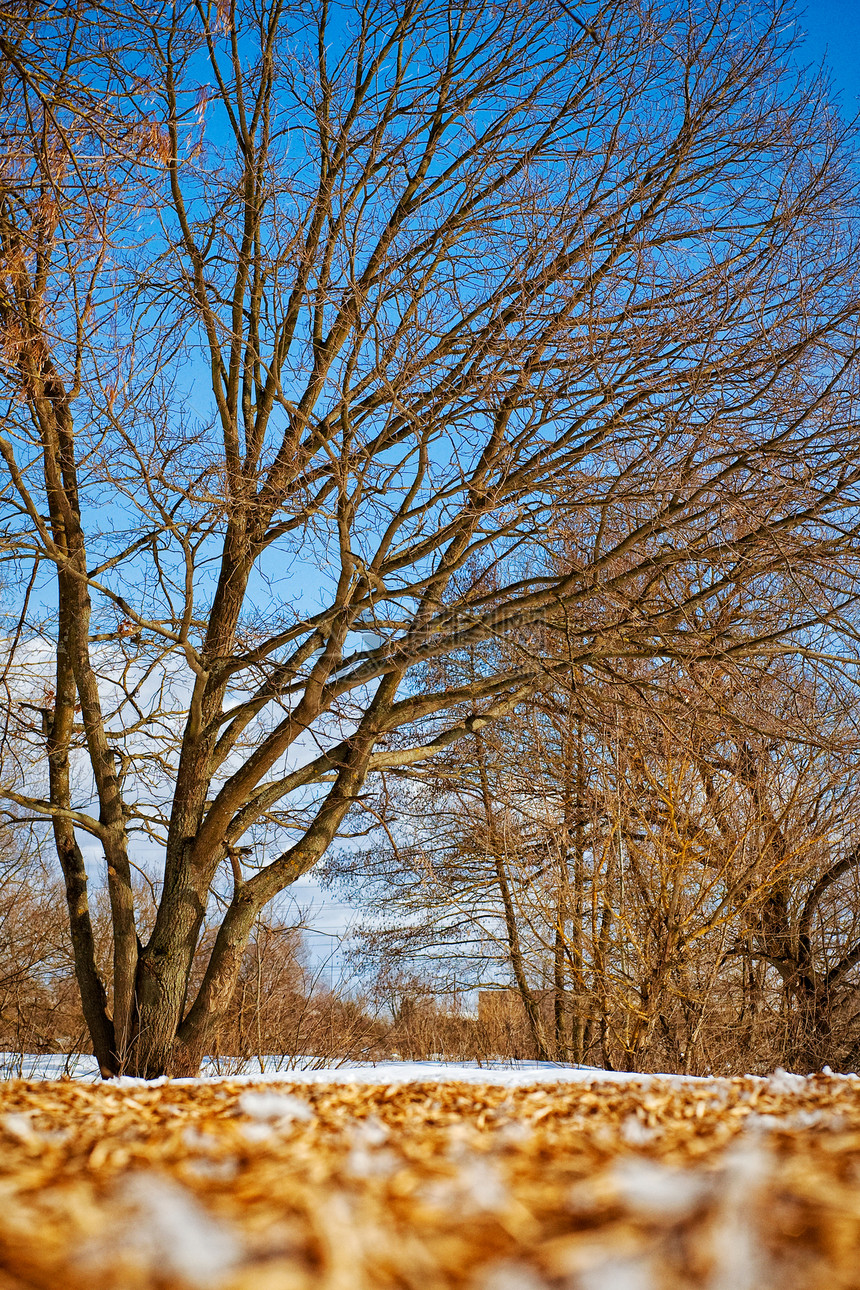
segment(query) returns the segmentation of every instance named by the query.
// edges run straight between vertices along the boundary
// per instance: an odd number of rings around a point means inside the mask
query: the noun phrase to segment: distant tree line
[[[526,705],[417,774],[388,780],[383,792],[363,804],[363,816],[377,818],[376,846],[340,850],[327,861],[327,877],[336,889],[353,890],[360,877],[368,913],[353,951],[367,972],[414,983],[412,989],[442,996],[502,987],[520,1003],[504,1013],[530,1055],[624,1069],[732,1072],[775,1067],[855,1069],[860,1062],[860,794],[857,696],[838,671],[775,659],[755,669],[713,663],[630,662],[599,684],[574,666],[565,684],[554,679]]]

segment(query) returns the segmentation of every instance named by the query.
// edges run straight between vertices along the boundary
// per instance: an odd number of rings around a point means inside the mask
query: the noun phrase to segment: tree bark
[[[479,771],[481,794],[486,821],[488,842],[492,855],[498,890],[502,903],[510,963],[514,978],[525,1012],[530,1032],[539,1060],[547,1061],[552,1060],[552,1054],[548,1045],[538,1003],[528,981],[523,953],[521,947],[516,912],[507,874],[500,840],[497,829],[487,770],[485,746],[482,738],[478,733],[475,737],[476,758]]]

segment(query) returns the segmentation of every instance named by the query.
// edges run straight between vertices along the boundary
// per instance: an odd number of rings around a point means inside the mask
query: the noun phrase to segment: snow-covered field
[[[642,1080],[642,1075],[610,1072],[593,1067],[577,1067],[548,1062],[510,1060],[480,1064],[476,1062],[408,1061],[369,1062],[322,1065],[313,1057],[288,1058],[272,1056],[242,1062],[228,1059],[204,1062],[200,1079],[204,1081],[223,1079],[251,1081],[285,1081],[303,1083],[392,1083],[448,1080],[516,1086],[534,1083],[578,1082],[604,1078],[612,1080]],[[0,1079],[52,1080],[67,1077],[87,1081],[99,1080],[98,1067],[93,1057],[85,1054],[22,1054],[0,1053]],[[126,1084],[139,1081],[123,1080]]]
[[[175,1079],[168,1082],[175,1085],[224,1081],[252,1083],[285,1082],[301,1084],[392,1084],[439,1081],[519,1087],[538,1084],[593,1083],[598,1081],[643,1083],[655,1080],[683,1085],[714,1084],[713,1077],[618,1072],[590,1066],[574,1066],[551,1062],[502,1060],[487,1063],[431,1061],[344,1062],[320,1066],[318,1058],[269,1056],[261,1059],[205,1061],[198,1080]],[[24,1054],[0,1053],[0,1080],[20,1079],[38,1081],[68,1078],[97,1083],[100,1077],[94,1057],[84,1054]],[[802,1089],[807,1078],[778,1071],[769,1079],[772,1087],[775,1080],[785,1092]],[[144,1081],[123,1077],[113,1082],[121,1085],[158,1084],[168,1081]],[[837,1075],[825,1067],[824,1074],[831,1079],[856,1080],[855,1074]],[[747,1075],[743,1078],[754,1081],[765,1077]]]
[[[442,1290],[832,1290],[860,1287],[860,1078],[826,1073],[806,1079],[779,1071],[769,1078],[709,1079],[625,1075],[532,1062],[480,1067],[417,1062],[210,1076],[197,1080],[101,1082],[83,1061],[61,1082],[62,1059],[31,1059],[22,1065],[32,1082],[0,1082],[0,1290]]]

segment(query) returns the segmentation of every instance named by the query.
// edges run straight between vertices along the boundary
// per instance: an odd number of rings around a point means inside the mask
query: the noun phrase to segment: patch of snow
[[[706,1290],[759,1290],[770,1283],[767,1253],[761,1243],[754,1218],[755,1207],[773,1170],[773,1159],[762,1146],[758,1135],[750,1135],[745,1141],[742,1137],[726,1154],[720,1182],[718,1217],[713,1230],[715,1263]]]
[[[352,1124],[350,1131],[351,1141],[357,1146],[373,1148],[383,1145],[390,1138],[390,1132],[387,1126],[374,1116],[368,1116]]]
[[[345,1162],[345,1169],[348,1174],[356,1179],[377,1178],[385,1179],[392,1176],[398,1169],[400,1162],[395,1153],[388,1149],[370,1149],[366,1146],[356,1145],[350,1151]]]
[[[191,1151],[207,1153],[218,1149],[220,1143],[218,1137],[210,1132],[202,1131],[194,1125],[189,1125],[182,1132],[182,1144]]]
[[[655,1128],[649,1127],[635,1115],[627,1115],[621,1126],[621,1137],[623,1141],[630,1145],[638,1146],[645,1145],[653,1141],[655,1137],[659,1136],[659,1131]]]
[[[241,1125],[240,1134],[247,1143],[254,1145],[273,1140],[276,1136],[275,1129],[271,1122],[257,1122]]]
[[[516,1148],[521,1146],[533,1135],[533,1128],[523,1120],[511,1119],[501,1125],[494,1136],[494,1146],[511,1147]]]
[[[60,1079],[66,1076],[83,1081],[96,1081],[101,1079],[97,1061],[93,1056],[84,1054],[28,1054],[0,1052],[0,1079],[51,1080]]]
[[[768,1091],[775,1094],[795,1093],[801,1091],[806,1083],[806,1077],[788,1072],[779,1066],[774,1073],[767,1081]]]
[[[477,1212],[498,1212],[506,1207],[509,1197],[508,1189],[497,1168],[489,1161],[478,1157],[461,1167],[460,1182],[468,1207]]]
[[[400,1161],[393,1151],[383,1148],[390,1138],[390,1130],[373,1115],[352,1123],[348,1135],[352,1146],[345,1163],[346,1172],[356,1178],[389,1178],[399,1167]]]
[[[744,1118],[743,1127],[745,1131],[755,1130],[766,1131],[787,1130],[792,1131],[820,1127],[837,1130],[844,1126],[845,1120],[842,1115],[821,1108],[801,1109],[789,1115],[780,1115],[752,1112]]]
[[[643,1257],[613,1257],[595,1264],[581,1272],[578,1281],[578,1290],[654,1290],[654,1280],[649,1262]]]
[[[709,1082],[703,1078],[604,1071],[593,1067],[574,1067],[548,1062],[517,1061],[479,1065],[475,1062],[390,1061],[381,1063],[347,1063],[325,1068],[258,1071],[246,1074],[200,1078],[195,1080],[178,1079],[171,1082],[181,1085],[228,1080],[239,1083],[344,1084],[393,1085],[411,1083],[457,1082],[515,1087],[538,1084],[613,1082],[649,1083],[659,1079],[681,1084]],[[146,1082],[124,1079],[125,1084]]]
[[[532,1267],[522,1262],[513,1260],[504,1260],[483,1269],[477,1274],[472,1283],[474,1290],[547,1290],[547,1284]]]
[[[5,1132],[20,1142],[34,1142],[38,1137],[32,1125],[31,1112],[10,1112],[0,1116],[0,1124]]]
[[[217,1159],[206,1156],[192,1158],[186,1161],[185,1168],[197,1177],[215,1182],[228,1182],[233,1180],[238,1172],[238,1164],[234,1159],[228,1158]]]
[[[464,1157],[457,1154],[458,1170],[454,1177],[436,1179],[424,1186],[421,1191],[421,1197],[426,1203],[442,1209],[457,1210],[463,1213],[496,1213],[506,1208],[509,1200],[508,1188],[498,1169],[492,1162],[482,1157]]]
[[[290,1094],[264,1091],[247,1091],[238,1098],[238,1108],[241,1113],[258,1122],[285,1124],[291,1122],[308,1122],[314,1119],[314,1112],[307,1102]]]
[[[618,1161],[613,1167],[611,1176],[620,1196],[631,1209],[644,1218],[667,1221],[677,1221],[685,1217],[695,1208],[709,1188],[708,1180],[689,1171],[639,1157],[631,1157]]]
[[[241,1247],[233,1230],[211,1217],[191,1193],[170,1178],[152,1173],[137,1173],[125,1179],[117,1195],[129,1214],[127,1223],[112,1230],[105,1238],[81,1252],[81,1260],[85,1266],[90,1259],[100,1267],[108,1257],[121,1264],[129,1260],[159,1278],[176,1279],[197,1290],[214,1290],[231,1274],[241,1257]]]

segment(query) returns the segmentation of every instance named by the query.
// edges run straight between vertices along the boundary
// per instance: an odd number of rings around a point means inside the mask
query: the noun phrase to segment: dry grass
[[[0,1287],[79,1290],[165,1290],[183,1287],[230,1290],[538,1290],[660,1290],[665,1287],[747,1290],[860,1287],[860,1080],[818,1077],[807,1082],[780,1076],[769,1082],[749,1079],[548,1086],[516,1089],[462,1084],[328,1085],[167,1084],[162,1087],[9,1083],[0,1090]]]

